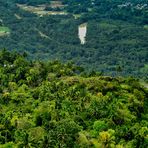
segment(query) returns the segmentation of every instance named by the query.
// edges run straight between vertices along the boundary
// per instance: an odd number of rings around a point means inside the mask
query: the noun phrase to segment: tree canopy
[[[148,90],[136,79],[131,77],[125,78],[120,76],[116,77],[102,76],[104,75],[94,72],[86,73],[83,68],[75,65],[71,62],[64,64],[56,60],[52,62],[33,61],[29,61],[25,58],[26,54],[21,54],[14,52],[9,52],[3,49],[0,53],[0,135],[0,148],[17,147],[34,147],[38,148],[59,147],[77,147],[84,148],[88,147],[107,148],[124,148],[125,146],[131,148],[136,147],[140,148],[147,147],[148,141]]]

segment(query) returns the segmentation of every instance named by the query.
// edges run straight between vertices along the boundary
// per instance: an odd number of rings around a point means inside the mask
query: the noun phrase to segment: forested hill
[[[148,70],[148,7],[147,0],[129,0],[128,2],[125,0],[63,0],[59,1],[41,0],[0,0],[0,49],[16,50],[21,53],[25,51],[28,53],[30,59],[51,60],[59,59],[60,61],[65,62],[72,60],[78,65],[85,67],[89,71],[94,70],[103,72],[107,75],[116,76],[116,70],[119,66],[121,70],[121,75],[128,76],[134,75],[142,78],[147,76]],[[87,28],[86,43],[81,46],[78,34],[78,26],[83,23],[87,23]]]
[[[57,148],[61,147],[70,148],[126,148],[146,148],[148,145],[148,90],[139,84],[139,80],[129,77],[130,78],[116,77],[117,78],[102,76],[95,72],[87,73],[84,72],[83,68],[76,66],[71,63],[63,64],[57,61],[50,62],[32,61],[28,61],[25,59],[26,55],[25,53],[21,55],[15,52],[11,53],[6,50],[0,51],[0,135],[0,148],[32,148],[30,147],[39,148]]]

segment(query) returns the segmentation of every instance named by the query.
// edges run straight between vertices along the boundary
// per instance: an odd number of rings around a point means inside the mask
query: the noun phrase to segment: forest
[[[55,0],[0,0],[0,148],[148,148],[148,4],[147,0]],[[78,34],[78,27],[83,23],[87,24],[86,44],[81,44]]]
[[[148,144],[148,89],[142,85],[138,79],[132,77],[122,78],[119,73],[117,77],[105,76],[100,73],[92,71],[86,73],[85,69],[70,62],[64,64],[57,60],[53,61],[28,61],[26,53],[9,52],[8,50],[4,49],[0,51],[0,135],[0,148],[57,148],[61,147],[66,148],[133,148],[146,148]]]
[[[28,55],[28,59],[31,59],[45,61],[59,59],[62,63],[64,62],[73,61],[76,65],[84,67],[87,72],[92,70],[104,73],[109,76],[116,76],[116,69],[121,68],[120,75],[125,76],[134,76],[140,78],[147,79],[148,67],[148,27],[148,7],[147,0],[130,0],[128,3],[124,0],[96,0],[92,1],[88,0],[80,0],[76,1],[72,0],[61,0],[63,7],[54,8],[50,8],[51,0],[0,0],[0,28],[6,28],[10,32],[0,33],[0,49],[5,48],[9,50],[17,51],[21,53],[26,52]],[[66,13],[66,15],[46,15],[40,16],[34,13],[21,9],[18,4],[30,6],[35,6],[38,8],[45,5],[46,6],[45,10],[52,10]],[[78,26],[84,22],[88,24],[87,29],[86,44],[81,46],[78,36]]]

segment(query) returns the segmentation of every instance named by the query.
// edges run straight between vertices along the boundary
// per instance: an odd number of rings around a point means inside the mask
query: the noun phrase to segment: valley
[[[1,12],[0,16],[0,20],[3,20],[3,26],[7,26],[12,32],[7,32],[1,31],[0,44],[0,49],[6,48],[9,50],[15,49],[20,52],[27,52],[29,60],[30,59],[49,60],[58,59],[63,62],[72,61],[76,64],[85,67],[88,71],[95,70],[104,73],[105,75],[116,76],[117,72],[116,71],[117,67],[123,68],[119,75],[125,76],[147,77],[147,67],[144,66],[148,63],[148,53],[147,46],[148,48],[147,10],[147,6],[144,0],[139,3],[136,1],[131,1],[131,3],[127,3],[124,1],[117,1],[119,2],[101,0],[101,1],[96,0],[91,2],[90,0],[80,0],[79,2],[75,2],[72,0],[51,1],[41,0],[36,1],[28,0],[26,2],[14,0],[6,2],[7,1],[2,0],[0,7]],[[87,22],[87,27],[79,27],[86,22]]]

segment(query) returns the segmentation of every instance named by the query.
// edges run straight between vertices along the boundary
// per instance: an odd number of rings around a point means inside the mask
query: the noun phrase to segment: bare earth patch
[[[67,13],[63,11],[51,11],[45,10],[45,9],[47,5],[41,5],[35,6],[31,6],[24,4],[17,4],[17,5],[19,8],[29,12],[34,13],[40,16],[49,15],[67,15]],[[51,7],[55,8],[59,7],[63,7],[64,6],[60,3],[55,3],[51,4]]]

